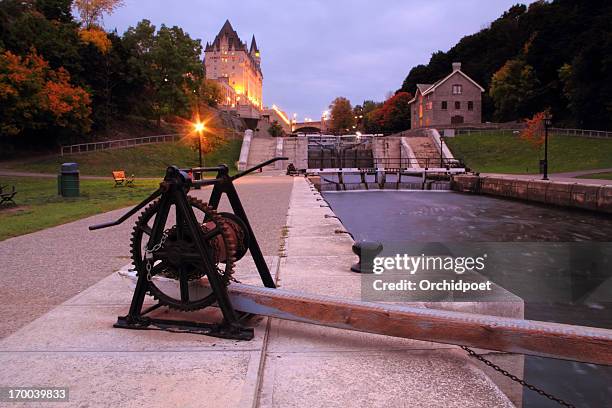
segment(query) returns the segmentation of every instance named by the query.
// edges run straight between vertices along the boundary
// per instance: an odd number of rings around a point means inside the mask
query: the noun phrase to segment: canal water
[[[608,328],[612,327],[612,217],[605,215],[484,196],[462,194],[448,191],[371,191],[324,192],[324,197],[355,240],[375,240],[397,249],[398,243],[412,244],[446,243],[448,247],[486,247],[495,250],[502,244],[504,251],[498,250],[498,267],[483,272],[489,279],[525,300],[525,318],[529,319]],[[568,401],[579,407],[612,407],[612,367],[526,356],[524,374],[527,381]],[[524,390],[524,408],[559,406],[529,390]]]

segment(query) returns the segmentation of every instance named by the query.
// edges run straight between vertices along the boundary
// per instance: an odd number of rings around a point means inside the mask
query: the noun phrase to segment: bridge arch
[[[320,127],[314,126],[300,126],[302,127],[297,127],[292,131],[295,133],[320,133],[321,131]]]

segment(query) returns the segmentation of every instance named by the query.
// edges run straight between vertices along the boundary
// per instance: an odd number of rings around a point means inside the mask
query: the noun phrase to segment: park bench
[[[115,182],[115,187],[123,185],[133,187],[133,183],[136,177],[132,174],[130,177],[126,177],[125,171],[121,170],[115,170],[117,171],[112,171],[113,178]]]
[[[5,191],[6,186],[0,186],[0,205],[4,204],[5,203],[9,203],[16,204],[13,199],[17,192],[14,185],[13,187],[12,185],[12,190],[10,191]]]

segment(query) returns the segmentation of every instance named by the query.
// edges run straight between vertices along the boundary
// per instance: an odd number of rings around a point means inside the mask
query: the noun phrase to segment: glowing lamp
[[[203,122],[198,122],[194,123],[194,128],[196,132],[203,132],[205,128],[205,126]]]

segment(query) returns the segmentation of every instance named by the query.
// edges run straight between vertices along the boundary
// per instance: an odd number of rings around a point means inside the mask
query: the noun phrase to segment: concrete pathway
[[[0,338],[6,336],[99,281],[129,261],[130,237],[136,216],[119,226],[92,232],[87,229],[89,225],[110,221],[118,218],[130,208],[124,208],[33,233],[5,240],[0,242],[0,300],[0,312],[3,317],[0,321]],[[260,244],[265,255],[277,255],[280,243],[281,229],[285,223],[284,216],[278,216],[286,213],[293,180],[288,177],[246,177],[238,180],[237,188]],[[206,201],[210,193],[209,189],[194,190],[192,194]],[[228,204],[223,200],[220,210],[228,210]]]
[[[572,178],[576,175],[593,174],[601,171],[590,171],[585,173],[580,172],[580,174],[576,173],[568,173],[550,174],[549,179],[556,181],[588,185],[612,185],[612,180],[600,179],[584,179]],[[525,175],[517,174],[495,173],[480,173],[481,176],[488,177],[486,176],[494,177],[515,179],[524,180],[541,180],[543,175]]]
[[[570,172],[558,173],[554,173],[553,176],[558,177],[567,177],[572,178],[587,175],[612,172],[612,168],[606,168],[604,169],[585,170],[579,171]]]

